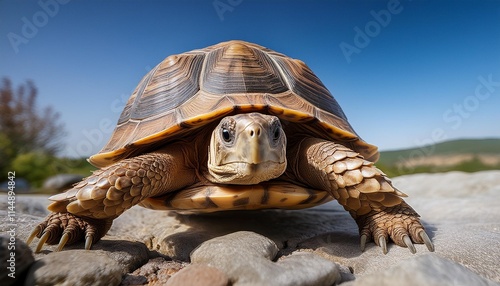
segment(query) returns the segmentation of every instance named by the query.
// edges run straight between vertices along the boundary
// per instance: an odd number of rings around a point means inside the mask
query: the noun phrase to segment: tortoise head
[[[247,185],[255,184],[279,177],[286,170],[286,137],[278,117],[256,113],[249,113],[247,114],[240,114],[223,118],[212,133],[209,149],[208,166],[211,181],[215,183]]]

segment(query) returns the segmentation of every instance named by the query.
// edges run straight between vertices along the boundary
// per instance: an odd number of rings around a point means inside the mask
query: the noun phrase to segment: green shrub
[[[31,152],[18,155],[12,162],[11,169],[16,172],[16,177],[20,177],[24,178],[28,180],[32,186],[36,187],[40,187],[45,179],[48,177],[56,174],[56,171],[51,166],[56,158],[50,155],[40,152]]]

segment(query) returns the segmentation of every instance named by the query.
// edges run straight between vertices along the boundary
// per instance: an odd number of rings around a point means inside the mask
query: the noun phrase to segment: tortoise
[[[64,193],[53,195],[48,209],[52,212],[33,231],[28,239],[28,244],[36,237],[40,238],[36,251],[40,251],[44,244],[58,244],[58,250],[71,243],[85,240],[85,248],[89,249],[106,234],[115,218],[136,204],[152,209],[198,212],[210,212],[230,210],[285,209],[308,208],[336,199],[355,220],[359,228],[362,251],[371,239],[387,254],[387,242],[391,241],[416,253],[413,243],[424,244],[433,252],[434,247],[419,219],[419,215],[403,199],[406,195],[394,187],[385,174],[374,165],[379,156],[377,147],[362,140],[352,128],[340,106],[317,76],[301,61],[252,43],[241,41],[227,41],[206,48],[169,56],[145,75],[129,99],[109,141],[99,153],[90,157],[89,161],[99,169]]]

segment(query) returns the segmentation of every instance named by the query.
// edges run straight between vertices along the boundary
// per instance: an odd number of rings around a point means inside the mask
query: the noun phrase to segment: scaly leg
[[[401,198],[407,196],[395,188],[386,176],[370,162],[364,159],[361,155],[338,143],[315,138],[305,138],[289,150],[289,173],[294,175],[296,179],[316,188],[328,191],[351,215],[356,221],[359,227],[361,238],[361,247],[363,251],[367,240],[372,239],[382,248],[383,252],[387,253],[387,241],[390,239],[399,246],[408,247],[412,253],[416,253],[413,243],[425,243],[429,250],[433,252],[434,248],[419,219],[419,215]]]
[[[60,250],[66,245],[85,239],[85,248],[90,249],[91,245],[104,236],[111,226],[113,220],[126,210],[135,205],[146,198],[172,191],[194,183],[196,179],[194,171],[186,168],[186,161],[180,148],[173,148],[166,152],[151,153],[123,160],[103,169],[98,170],[68,191],[51,197],[50,200],[54,201],[48,208],[52,213],[34,229],[27,241],[28,245],[36,237],[40,238],[36,252],[40,251],[44,243],[52,244],[59,243],[58,250]]]

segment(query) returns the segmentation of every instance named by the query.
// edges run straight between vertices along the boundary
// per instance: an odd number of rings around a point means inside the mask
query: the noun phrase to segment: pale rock
[[[149,286],[156,285],[165,285],[170,278],[172,276],[188,265],[188,264],[184,262],[172,261],[167,260],[162,257],[157,257],[151,259],[145,264],[131,273],[126,275],[122,281],[121,285],[123,286],[148,284]]]
[[[426,254],[420,256],[408,259],[403,261],[398,265],[385,270],[380,273],[369,274],[360,277],[354,281],[342,284],[346,286],[377,286],[381,285],[388,286],[398,286],[402,285],[411,286],[421,286],[419,285],[434,286],[450,285],[461,286],[480,285],[489,286],[498,285],[498,284],[483,278],[465,267],[450,260],[440,257],[435,254]]]
[[[331,285],[338,281],[340,277],[339,269],[335,263],[310,253],[297,253],[282,258],[276,262],[272,261],[279,250],[273,241],[261,235],[246,231],[240,231],[206,241],[193,251],[190,258],[193,264],[205,264],[220,269],[230,277],[232,283],[239,286],[246,285]]]
[[[14,283],[20,283],[27,273],[25,273],[34,261],[34,258],[31,249],[20,239],[14,236],[8,235],[0,235],[0,265],[1,269],[0,274],[0,285],[14,285]],[[13,232],[8,232],[14,234],[15,234],[15,228]]]
[[[107,240],[102,240],[91,249],[94,250],[101,250],[105,251],[107,255],[120,265],[122,269],[123,274],[131,272],[143,265],[148,261],[150,256],[150,252],[148,248],[142,243],[138,242],[134,242],[122,240]]]
[[[48,285],[72,286],[97,285],[110,286],[115,285],[119,285],[122,279],[122,267],[112,259],[103,251],[98,250],[94,251],[80,250],[70,250],[66,251],[50,253],[41,259],[37,260],[30,269],[26,279],[26,285],[37,285],[41,286]]]

